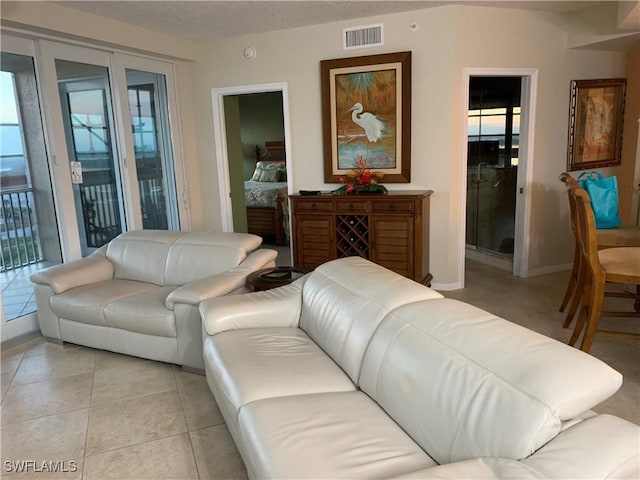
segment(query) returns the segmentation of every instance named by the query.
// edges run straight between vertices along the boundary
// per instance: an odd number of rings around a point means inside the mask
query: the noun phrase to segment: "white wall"
[[[194,95],[205,99],[213,88],[288,81],[291,119],[291,161],[293,189],[330,189],[335,187],[323,183],[322,137],[319,60],[408,50],[412,50],[412,183],[387,185],[391,188],[432,189],[430,267],[438,286],[460,282],[457,243],[464,230],[464,219],[459,217],[460,181],[464,140],[464,71],[466,67],[511,67],[540,69],[534,153],[532,196],[530,271],[542,271],[570,262],[573,254],[566,201],[558,176],[565,169],[566,159],[570,79],[604,78],[622,75],[624,71],[623,54],[609,52],[566,49],[566,35],[562,18],[555,15],[509,9],[468,6],[446,6],[398,14],[227,39],[202,44],[200,60],[194,65]],[[210,102],[196,102],[202,197],[203,205],[218,204],[216,189],[206,187],[217,184]],[[341,45],[341,28],[377,22],[385,23],[385,47],[343,52]],[[220,212],[210,208],[202,222],[206,229],[221,229]],[[242,54],[244,48],[251,45],[257,48],[257,58],[245,61]],[[410,32],[409,24],[419,23],[419,31]]]

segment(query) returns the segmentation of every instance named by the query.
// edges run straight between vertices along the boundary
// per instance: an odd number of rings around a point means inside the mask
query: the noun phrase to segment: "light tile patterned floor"
[[[78,471],[61,474],[24,474],[1,472],[8,479],[30,478],[99,479],[117,478],[146,479],[178,478],[183,479],[246,479],[246,471],[203,376],[186,373],[176,366],[67,344],[63,347],[38,339],[2,352],[1,373],[1,454],[3,471],[7,460],[63,460],[76,462]],[[557,310],[568,279],[568,272],[525,279],[516,278],[505,272],[470,260],[467,264],[468,287],[454,292],[445,292],[446,296],[471,303],[527,327],[566,342],[571,332],[561,327],[563,316]],[[640,345],[637,341],[598,337],[592,350],[592,354],[624,374],[624,383],[619,392],[596,408],[597,412],[614,414],[640,424]]]
[[[26,266],[6,271],[7,272],[0,272],[0,287],[2,291],[2,300],[6,319],[10,320],[35,311],[36,305],[34,295],[33,286],[30,280],[30,275],[46,267],[50,263],[43,262]]]
[[[25,344],[2,352],[2,379],[1,438],[2,476],[10,479],[27,478],[104,479],[111,478],[154,479],[169,478],[192,479],[246,479],[246,471],[203,376],[184,372],[177,366],[67,344],[59,346],[38,338]],[[54,475],[32,472],[25,474],[7,472],[6,460],[33,460],[40,468],[44,461],[64,460],[66,469],[73,470],[74,461],[78,470]]]

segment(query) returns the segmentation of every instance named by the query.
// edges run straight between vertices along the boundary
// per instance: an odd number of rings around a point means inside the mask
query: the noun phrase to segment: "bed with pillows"
[[[283,141],[279,142],[265,142],[265,153],[258,157],[255,170],[250,180],[245,181],[245,198],[248,232],[265,237],[272,237],[279,246],[287,243],[288,221],[287,195],[286,160]]]

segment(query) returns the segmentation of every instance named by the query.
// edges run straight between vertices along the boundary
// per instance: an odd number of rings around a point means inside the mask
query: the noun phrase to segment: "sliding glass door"
[[[141,218],[143,229],[179,229],[178,203],[175,178],[174,158],[172,152],[167,95],[166,75],[142,70],[125,69],[127,89],[127,97],[131,136],[133,147],[139,194]]]
[[[189,229],[189,220],[179,138],[175,131],[177,115],[173,65],[163,61],[43,40],[22,38],[2,33],[0,85],[0,268],[2,341],[38,329],[30,274],[42,268],[90,254],[123,231],[135,229]]]
[[[123,205],[123,196],[115,136],[108,71],[106,67],[57,59],[55,62],[69,166],[70,167],[76,217],[78,225],[83,256],[104,245],[123,231],[126,226]]]
[[[36,329],[37,323],[34,313],[36,309],[32,286],[29,277],[34,271],[62,261],[53,188],[50,178],[47,147],[39,92],[34,61],[35,51],[34,41],[2,35],[0,59],[0,201],[0,285],[2,289],[2,337],[3,341]]]
[[[167,77],[171,72],[170,64],[132,56],[42,41],[41,45],[43,69],[47,78],[51,122],[55,143],[56,164],[59,170],[58,182],[65,184],[64,193],[69,203],[73,200],[73,216],[68,213],[64,220],[68,230],[66,244],[72,257],[84,256],[101,247],[123,231],[135,229],[180,229],[180,211],[175,160],[171,131],[171,110]],[[55,90],[50,79],[55,79]]]

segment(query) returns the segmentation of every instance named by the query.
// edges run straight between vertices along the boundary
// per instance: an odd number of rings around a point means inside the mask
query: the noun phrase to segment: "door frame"
[[[458,253],[459,259],[458,264],[459,268],[458,275],[462,289],[465,284],[466,219],[467,183],[467,159],[469,96],[470,77],[483,76],[497,77],[504,76],[521,77],[521,114],[519,148],[519,160],[517,177],[513,267],[512,272],[514,276],[527,277],[529,272],[530,229],[531,207],[531,190],[533,168],[538,69],[532,68],[501,68],[469,67],[464,70],[463,100],[463,113],[462,150],[459,181],[460,191]]]
[[[287,154],[287,192],[292,193],[293,174],[290,138],[290,125],[288,91],[288,82],[283,82],[275,83],[217,88],[212,89],[214,141],[214,147],[216,152],[221,221],[223,232],[234,232],[228,160],[228,150],[226,136],[224,101],[224,97],[247,94],[278,92],[282,94],[285,142],[285,150]]]

